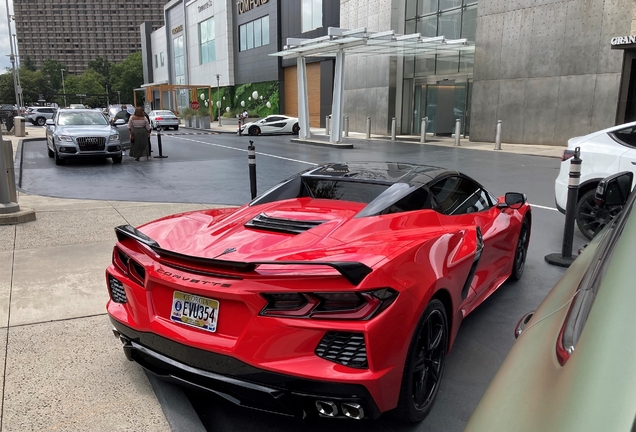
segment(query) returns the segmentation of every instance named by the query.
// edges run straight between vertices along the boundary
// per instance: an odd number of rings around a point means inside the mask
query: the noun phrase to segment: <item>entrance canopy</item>
[[[449,57],[456,56],[461,52],[474,52],[476,47],[465,39],[448,40],[444,36],[430,37],[423,37],[418,33],[406,35],[396,34],[393,30],[381,32],[371,32],[364,28],[351,30],[333,27],[329,27],[327,36],[310,39],[288,38],[284,50],[270,55],[297,60],[298,88],[298,113],[300,129],[300,138],[305,139],[309,138],[309,118],[307,94],[306,64],[305,59],[309,57],[336,57],[332,111],[332,125],[330,142],[335,144],[340,142],[342,133],[341,123],[342,119],[344,82],[344,55],[376,56],[380,55],[417,57],[422,58]]]

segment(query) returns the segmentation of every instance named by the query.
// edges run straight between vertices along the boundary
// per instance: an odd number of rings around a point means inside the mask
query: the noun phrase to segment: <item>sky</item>
[[[7,67],[11,66],[10,60],[8,56],[10,55],[11,49],[9,44],[12,38],[11,33],[16,33],[15,32],[15,28],[12,23],[12,32],[10,33],[8,29],[6,6],[6,0],[0,0],[0,73],[5,73]],[[12,0],[9,0],[9,6],[12,14]]]

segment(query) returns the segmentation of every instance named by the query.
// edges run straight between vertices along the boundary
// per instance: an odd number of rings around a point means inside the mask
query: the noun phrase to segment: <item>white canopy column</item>
[[[332,115],[330,141],[332,143],[340,143],[342,136],[342,125],[344,101],[343,102],[344,88],[344,61],[345,55],[343,50],[339,50],[336,54],[336,58],[334,76],[334,83],[332,107]]]
[[[297,75],[298,97],[298,121],[300,129],[299,134],[299,139],[306,139],[310,138],[310,123],[309,119],[308,96],[306,66],[306,62],[304,57],[297,57]]]

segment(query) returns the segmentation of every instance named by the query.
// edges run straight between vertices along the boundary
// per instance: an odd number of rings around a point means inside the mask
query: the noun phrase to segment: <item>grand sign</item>
[[[611,44],[612,46],[623,45],[636,44],[636,38],[635,34],[630,36],[625,36],[613,37],[611,40]]]
[[[182,24],[172,29],[171,31],[173,35],[180,33],[183,29],[183,25]]]
[[[249,11],[268,2],[268,0],[241,0],[236,3],[237,5],[238,14],[241,14]]]

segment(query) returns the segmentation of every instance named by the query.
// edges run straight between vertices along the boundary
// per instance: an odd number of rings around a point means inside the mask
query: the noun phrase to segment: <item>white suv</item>
[[[580,147],[580,156],[582,160],[580,181],[576,211],[576,219],[578,227],[585,236],[590,239],[608,222],[610,218],[620,211],[620,207],[599,207],[595,200],[595,191],[600,180],[613,174],[624,171],[631,171],[636,175],[636,122],[612,127],[580,137],[571,138],[568,142],[568,149],[564,151],[559,174],[555,182],[556,207],[564,214],[567,202],[570,163],[570,159],[574,154],[576,147]]]
[[[46,124],[46,120],[52,119],[54,114],[57,112],[57,108],[51,107],[28,107],[25,116],[28,121],[35,125],[43,126]]]

